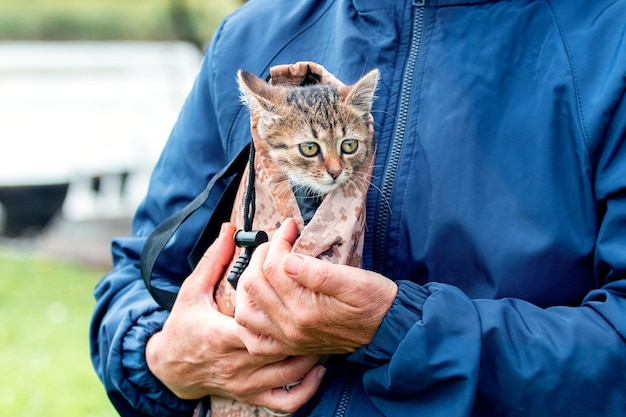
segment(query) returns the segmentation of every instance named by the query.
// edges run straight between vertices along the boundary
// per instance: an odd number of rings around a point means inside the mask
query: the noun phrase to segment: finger
[[[243,282],[236,293],[236,306],[234,318],[237,323],[242,329],[239,334],[246,337],[243,342],[247,341],[252,342],[253,335],[257,335],[260,339],[275,334],[275,326],[266,313],[258,307],[255,301],[249,297],[247,291],[252,286]],[[264,350],[259,352],[251,345],[250,353],[255,354],[264,354]],[[264,286],[269,288],[269,284]]]
[[[263,244],[256,249],[252,257],[248,266],[244,271],[238,283],[238,290],[236,293],[236,304],[235,317],[240,325],[247,327],[252,323],[263,320],[264,316],[263,311],[259,309],[256,303],[259,291],[266,293],[270,286],[265,277],[262,269],[269,249],[269,244]],[[267,287],[263,290],[259,290],[260,287]],[[255,315],[258,320],[254,320]]]
[[[248,286],[240,285],[236,295],[236,306],[234,318],[239,326],[253,333],[261,335],[271,336],[275,334],[275,327],[272,321],[266,312],[257,306],[256,302],[248,296],[246,291]],[[269,284],[264,287],[270,288]]]
[[[217,386],[225,396],[239,399],[249,403],[256,404],[255,396],[264,392],[301,380],[317,363],[320,357],[316,355],[289,357],[283,355],[269,356],[252,356],[245,349],[217,359],[222,361],[216,366],[214,362],[208,365],[218,371],[219,379],[222,383]]]
[[[275,337],[275,328],[273,319],[282,319],[284,314],[284,307],[282,301],[264,275],[263,266],[267,259],[268,254],[270,250],[270,245],[265,244],[260,246],[255,252],[248,267],[242,276],[239,283],[236,295],[236,300],[235,319],[242,326],[255,333]]]
[[[342,265],[333,264],[319,259],[304,255],[298,254],[286,254],[282,260],[282,269],[285,275],[297,282],[299,284],[313,291],[335,297],[345,292],[344,284],[358,279],[359,274],[355,274],[354,268],[346,267]]]
[[[320,355],[307,355],[305,356],[294,356],[260,367],[249,376],[247,389],[251,392],[255,391],[260,392],[265,391],[269,388],[280,388],[300,380],[304,381],[304,379],[317,364],[320,358]]]
[[[268,251],[263,266],[263,272],[278,298],[281,299],[293,293],[294,288],[294,284],[293,280],[285,276],[282,267],[282,260],[286,254],[290,253],[294,243],[299,233],[298,226],[294,219],[288,218],[282,223],[280,227],[274,234],[270,242]],[[265,305],[278,301],[275,299],[264,299]]]
[[[290,253],[294,243],[299,233],[297,224],[293,219],[287,218],[273,235],[269,245],[269,249],[263,265],[264,272],[271,277],[277,271],[280,269],[280,263],[285,254]]]
[[[194,288],[193,291],[200,293],[204,293],[211,292],[217,283],[223,275],[225,269],[231,262],[235,248],[233,237],[237,227],[230,223],[224,223],[221,227],[219,236],[207,250],[203,255],[193,272],[186,281],[190,281]]]
[[[240,326],[239,328],[238,335],[240,339],[244,344],[249,353],[254,356],[280,356],[278,355],[286,356],[290,353],[274,338],[255,333],[248,329]]]
[[[345,265],[334,264],[309,256],[298,254],[288,254],[283,259],[283,273],[300,285],[314,292],[326,295],[352,306],[360,306],[371,301],[372,297],[378,297],[388,293],[394,295],[397,291],[397,287],[391,280],[373,272]]]
[[[282,241],[287,249],[290,250],[293,244],[300,233],[296,221],[292,218],[286,218],[280,226],[276,231],[272,237],[272,241]]]
[[[247,351],[246,345],[239,335],[239,332],[241,328],[232,317],[228,316],[216,311],[214,315],[209,319],[214,320],[213,324],[215,329],[219,329],[219,338],[214,334],[207,338],[206,343],[211,346],[211,350],[216,351],[222,350],[220,351],[223,353],[234,350],[238,350]]]
[[[285,390],[282,386],[263,393],[258,396],[259,403],[272,410],[293,413],[301,407],[313,397],[321,383],[326,370],[323,366],[319,365],[313,368],[308,372],[304,376],[299,384],[290,388],[289,390]],[[284,386],[291,383],[285,383]]]

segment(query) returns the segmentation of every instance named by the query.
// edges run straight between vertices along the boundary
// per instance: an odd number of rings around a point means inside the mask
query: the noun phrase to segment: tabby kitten
[[[258,133],[268,144],[269,156],[287,174],[306,223],[324,196],[346,182],[360,180],[352,175],[366,162],[375,148],[368,132],[371,123],[370,112],[379,76],[379,70],[372,70],[351,86],[337,87],[321,84],[293,87],[270,85],[247,71],[239,70],[238,79],[243,103],[254,113],[259,114]]]

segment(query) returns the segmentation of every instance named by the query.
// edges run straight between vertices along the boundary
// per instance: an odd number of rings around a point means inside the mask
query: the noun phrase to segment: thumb
[[[210,247],[206,251],[191,274],[186,281],[190,286],[194,287],[194,291],[201,293],[212,291],[215,286],[223,275],[225,268],[231,263],[235,249],[234,239],[233,238],[236,228],[232,223],[224,223],[221,227],[219,235]]]

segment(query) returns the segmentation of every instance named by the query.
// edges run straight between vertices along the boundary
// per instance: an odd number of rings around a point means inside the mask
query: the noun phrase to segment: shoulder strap
[[[203,191],[185,207],[165,220],[155,228],[148,238],[142,251],[140,264],[141,274],[147,289],[160,306],[170,311],[178,293],[156,288],[151,285],[153,269],[159,256],[171,238],[186,219],[198,209],[204,205],[218,181],[226,180],[230,177],[234,177],[227,186],[209,220],[189,257],[190,262],[194,267],[204,251],[216,237],[219,230],[219,225],[228,219],[231,211],[234,197],[241,179],[241,175],[248,159],[249,149],[249,144],[232,160],[221,170],[213,176],[211,180]]]

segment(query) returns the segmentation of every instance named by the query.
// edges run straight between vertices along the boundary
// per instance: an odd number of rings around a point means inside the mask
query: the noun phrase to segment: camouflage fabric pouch
[[[281,171],[274,169],[274,162],[268,156],[267,145],[257,130],[258,115],[251,113],[251,133],[255,150],[254,169],[255,209],[252,229],[266,232],[270,238],[275,231],[286,218],[293,218],[297,223],[301,232],[293,247],[293,252],[305,254],[323,259],[333,263],[350,265],[357,267],[361,266],[365,223],[365,199],[373,166],[374,152],[370,153],[369,159],[357,173],[363,180],[345,183],[326,195],[317,208],[313,216],[306,225],[286,175]],[[280,65],[270,69],[270,83],[277,85],[299,86],[316,82],[340,87],[345,85],[319,64],[309,62],[302,62],[290,65]],[[224,398],[213,396],[210,401],[211,417],[269,417],[276,414],[266,409]],[[235,291],[224,277],[220,282],[215,294],[218,310],[233,317]],[[244,215],[243,210],[247,194],[249,176],[246,170],[241,181],[234,203],[231,221],[241,230],[244,225]],[[369,115],[368,133],[373,141],[373,118]],[[236,252],[231,265],[236,262],[240,254]]]

